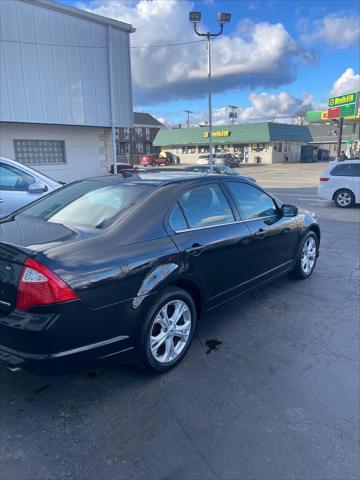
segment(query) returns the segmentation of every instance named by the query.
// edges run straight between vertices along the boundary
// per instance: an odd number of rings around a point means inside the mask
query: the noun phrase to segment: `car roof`
[[[135,172],[125,177],[121,174],[93,177],[85,180],[104,181],[110,184],[116,184],[120,183],[149,185],[158,186],[172,184],[191,182],[197,181],[205,184],[209,179],[214,180],[229,180],[229,176],[216,174],[214,175],[195,172],[183,171],[180,170],[179,173],[174,171],[154,172]],[[247,177],[238,176],[234,176],[233,180],[241,180],[248,181]]]

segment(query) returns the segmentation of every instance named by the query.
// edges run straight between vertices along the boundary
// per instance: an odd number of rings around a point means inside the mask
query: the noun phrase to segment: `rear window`
[[[355,163],[353,164],[348,163],[344,164],[340,164],[334,167],[331,171],[331,175],[334,176],[354,176],[359,177],[360,175],[360,164]]]
[[[123,212],[135,204],[143,197],[150,192],[151,186],[126,183],[110,185],[105,182],[89,180],[69,185],[45,197],[31,206],[22,210],[21,214],[32,216],[42,220],[54,223],[69,224],[73,224],[96,228],[103,228],[108,225]]]

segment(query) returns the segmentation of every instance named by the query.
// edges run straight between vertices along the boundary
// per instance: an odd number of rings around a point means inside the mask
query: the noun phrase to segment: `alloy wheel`
[[[350,193],[348,192],[342,191],[344,192],[340,192],[337,196],[337,203],[342,207],[346,207],[350,205],[352,200]]]
[[[314,267],[316,259],[317,248],[315,239],[311,236],[305,241],[302,251],[301,258],[301,267],[303,271],[306,275],[309,275]]]
[[[191,312],[187,304],[182,300],[175,299],[165,304],[155,316],[150,331],[150,350],[154,359],[163,364],[169,363],[175,360],[182,352],[186,346],[190,337],[192,322],[192,317]]]

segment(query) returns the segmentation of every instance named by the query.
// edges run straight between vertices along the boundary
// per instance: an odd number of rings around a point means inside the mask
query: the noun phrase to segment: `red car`
[[[140,158],[140,164],[146,166],[168,165],[170,162],[168,158],[162,158],[156,155],[146,154],[147,155],[142,155]]]

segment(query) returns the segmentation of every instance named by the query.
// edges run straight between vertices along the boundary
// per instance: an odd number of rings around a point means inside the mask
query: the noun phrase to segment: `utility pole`
[[[213,173],[213,153],[212,130],[212,99],[211,76],[211,38],[220,36],[223,31],[224,23],[229,23],[231,18],[231,14],[223,12],[218,13],[218,21],[220,24],[220,30],[216,33],[206,32],[208,33],[200,33],[197,29],[197,23],[201,21],[201,12],[189,12],[189,21],[193,23],[194,31],[198,36],[206,37],[207,56],[208,84],[208,99],[209,133],[208,131],[209,139],[209,157],[210,173]]]
[[[341,157],[340,156],[341,150],[342,137],[343,129],[343,121],[344,121],[343,117],[339,117],[341,118],[338,121],[338,133],[337,152],[337,158]]]
[[[234,105],[229,105],[229,107],[231,111],[229,113],[229,117],[232,125],[234,125],[235,121],[237,117],[237,113],[236,111],[238,107]]]
[[[187,128],[189,128],[190,124],[190,114],[194,113],[193,111],[189,110],[184,110],[185,113],[187,113]]]

